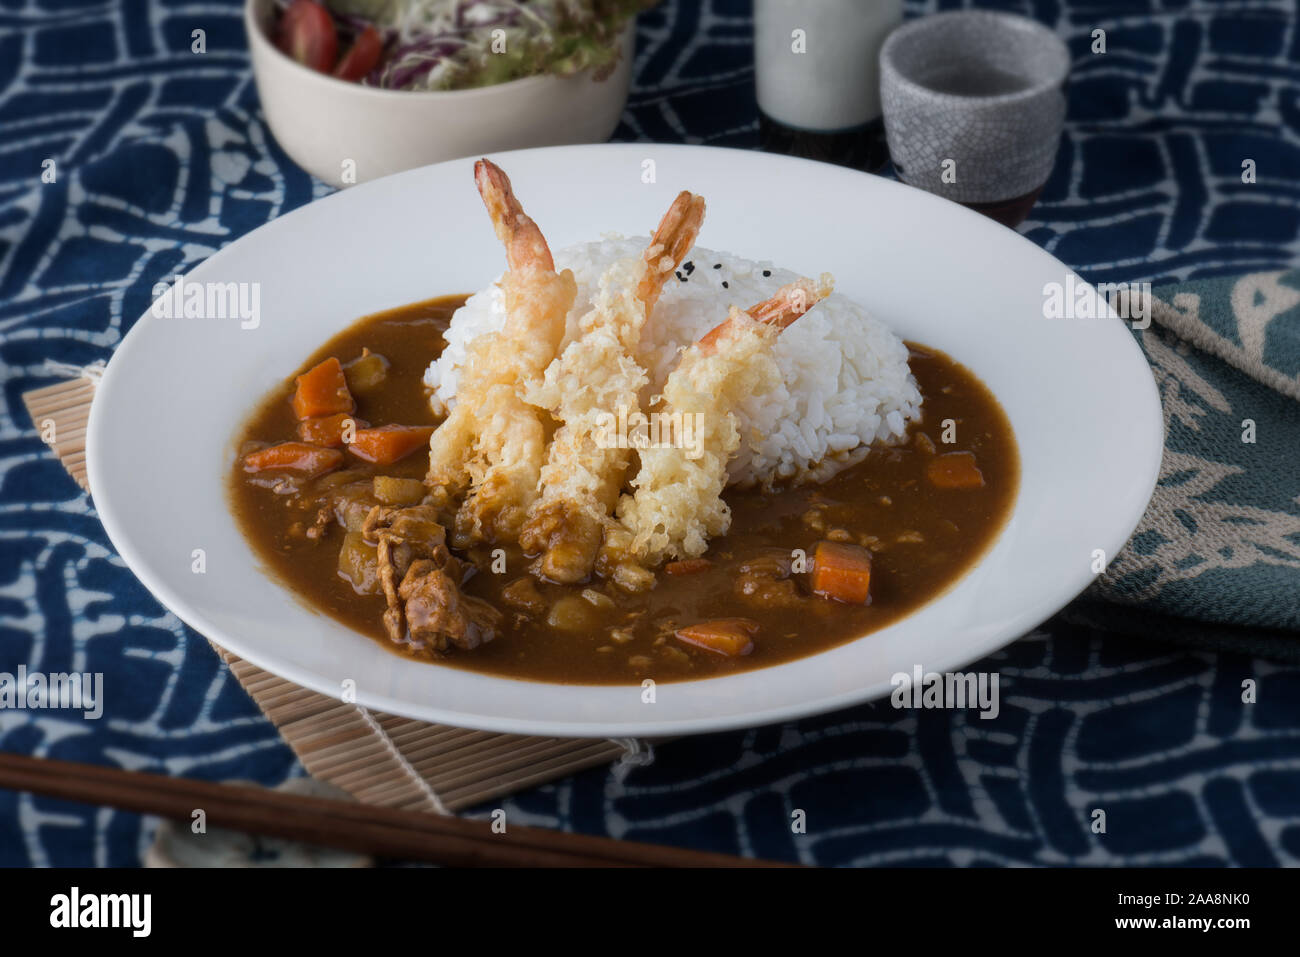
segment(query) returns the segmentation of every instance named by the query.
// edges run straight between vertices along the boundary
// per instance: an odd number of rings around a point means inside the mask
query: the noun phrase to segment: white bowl
[[[117,348],[93,401],[87,436],[88,473],[98,512],[118,553],[148,588],[185,621],[235,655],[304,687],[392,714],[463,727],[532,735],[667,736],[763,724],[830,710],[890,693],[896,673],[955,670],[1030,631],[1092,582],[1096,549],[1111,558],[1133,531],[1151,496],[1163,452],[1162,412],[1151,372],[1131,333],[1112,311],[1097,319],[1045,319],[1044,290],[1048,283],[1084,285],[1067,267],[1011,229],[937,196],[853,170],[766,153],[638,143],[550,148],[496,156],[526,207],[556,248],[606,233],[647,234],[679,189],[698,190],[709,203],[700,243],[812,275],[832,271],[837,293],[860,302],[905,338],[935,346],[969,367],[999,397],[1021,451],[1021,483],[1012,513],[986,554],[948,591],[884,629],[810,657],[736,675],[661,685],[650,703],[639,686],[577,686],[509,679],[404,659],[303,603],[267,573],[230,515],[225,488],[240,427],[256,403],[326,340],[365,314],[426,298],[481,289],[500,273],[505,258],[473,185],[472,160],[455,160],[341,191],[286,214],[226,247],[186,275],[186,283],[259,283],[261,321],[141,317]],[[656,162],[654,182],[641,182],[645,160]],[[206,556],[202,575],[194,572],[197,548]]]
[[[273,6],[272,0],[245,0],[245,18],[254,76],[266,119],[278,143],[294,161],[315,176],[335,186],[343,186],[454,158],[528,147],[603,142],[612,134],[620,119],[630,88],[635,28],[630,22],[621,38],[621,56],[613,74],[598,82],[586,72],[572,77],[535,76],[486,87],[450,92],[386,90],[340,80],[303,66],[274,47],[268,32]]]

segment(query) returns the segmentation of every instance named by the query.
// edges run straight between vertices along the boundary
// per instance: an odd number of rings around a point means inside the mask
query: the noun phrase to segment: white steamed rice
[[[908,366],[906,345],[885,325],[868,314],[862,307],[835,291],[782,333],[773,351],[785,382],[774,391],[750,397],[736,412],[742,443],[728,470],[732,483],[748,484],[788,480],[821,480],[864,456],[872,442],[893,443],[905,437],[908,422],[919,415],[922,398]],[[790,271],[695,246],[678,273],[684,281],[670,278],[643,334],[643,361],[657,393],[676,364],[681,351],[726,317],[729,305],[745,308],[771,297],[780,286],[798,277]],[[502,291],[496,282],[471,297],[452,319],[442,355],[426,370],[425,383],[434,389],[433,404],[439,413],[453,403],[467,343],[477,335],[502,328],[505,320]],[[589,310],[603,271],[618,259],[642,255],[646,239],[609,237],[600,241],[574,245],[555,252],[556,269],[572,269],[578,290],[562,349],[577,334],[578,320]]]

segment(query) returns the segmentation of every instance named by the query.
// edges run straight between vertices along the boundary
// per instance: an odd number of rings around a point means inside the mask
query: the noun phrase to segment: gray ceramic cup
[[[1052,171],[1066,111],[1064,88],[1071,60],[1065,43],[1048,28],[1023,16],[987,11],[959,11],[924,17],[908,23],[891,33],[880,53],[882,103],[887,139],[896,171],[903,182],[973,207],[1011,225],[1024,219]]]

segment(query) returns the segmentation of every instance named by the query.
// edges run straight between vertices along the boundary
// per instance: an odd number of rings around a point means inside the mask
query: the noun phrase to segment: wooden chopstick
[[[215,783],[0,752],[0,787],[100,806],[108,806],[189,823],[196,808],[204,810],[207,825],[391,858],[429,861],[450,866],[549,867],[595,866],[711,867],[789,866],[780,863],[508,824],[506,833],[493,833],[488,822],[292,794],[256,787]]]

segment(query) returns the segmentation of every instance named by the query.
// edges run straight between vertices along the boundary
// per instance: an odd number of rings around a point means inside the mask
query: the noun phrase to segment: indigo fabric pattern
[[[1253,273],[1239,278],[1200,280],[1184,284],[1171,291],[1171,308],[1162,311],[1159,321],[1177,335],[1281,393],[1300,400],[1300,270]]]
[[[1299,369],[1300,293],[1294,287],[1297,273],[1286,272],[1204,280],[1160,289],[1152,310],[1153,325],[1134,331],[1155,375],[1164,415],[1166,446],[1156,491],[1135,533],[1093,590],[1095,595],[1186,619],[1285,631],[1274,643],[1285,657],[1300,654],[1300,403],[1293,396],[1295,382],[1284,370]]]
[[[285,158],[264,125],[249,71],[238,0],[0,0],[0,668],[104,673],[104,716],[0,708],[0,749],[210,779],[248,779],[274,786],[303,769],[204,641],[154,601],[113,552],[93,508],[41,440],[19,397],[60,377],[47,363],[82,365],[107,358],[149,302],[151,290],[262,223],[329,192]],[[886,701],[793,723],[671,742],[647,766],[600,768],[498,802],[515,822],[826,864],[1300,864],[1300,662],[1280,663],[1237,651],[1181,648],[1061,617],[970,669],[1001,674],[1001,713],[987,721],[974,712],[893,710]],[[1206,0],[1167,5],[1139,0],[1030,0],[978,5],[1030,14],[1066,39],[1073,59],[1066,130],[1054,172],[1023,233],[1093,281],[1184,281],[1288,268],[1300,258],[1300,34],[1292,2],[1256,2],[1244,10]],[[757,146],[749,3],[744,0],[668,0],[639,19],[634,90],[616,139]],[[0,865],[137,864],[153,827],[139,816],[0,791]],[[1185,425],[1239,414],[1237,396],[1193,390],[1168,412]],[[965,4],[909,2],[910,17]],[[1106,30],[1107,53],[1092,53],[1094,30]],[[202,29],[207,52],[193,53],[193,31]],[[1106,811],[1106,831],[1095,830],[1096,809]],[[807,833],[791,828],[802,810]]]

